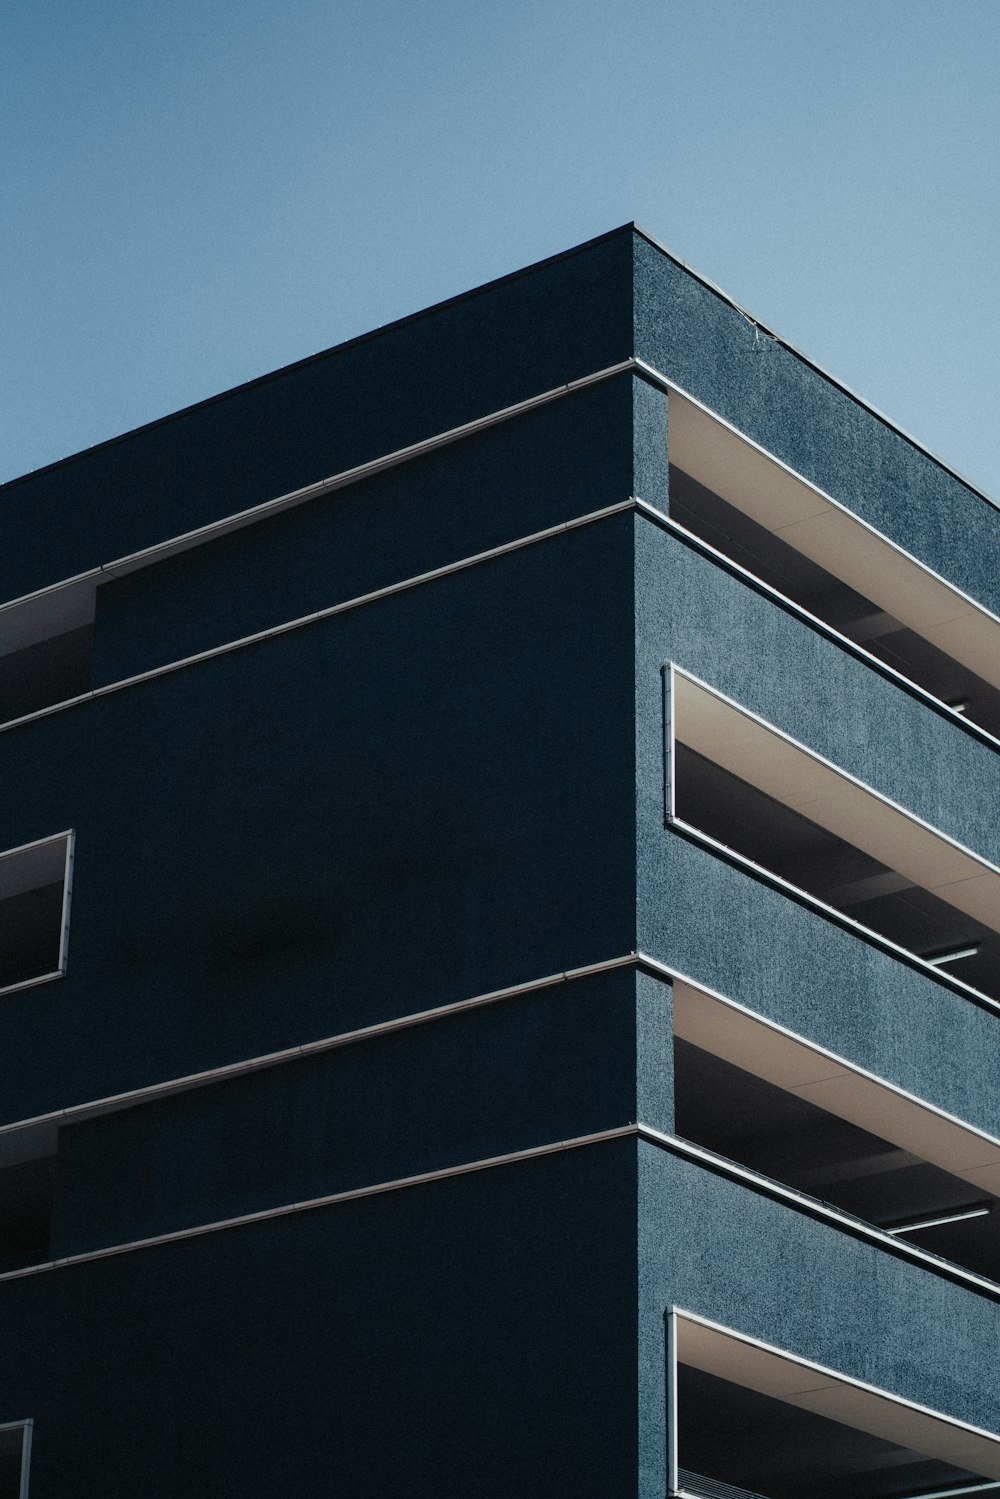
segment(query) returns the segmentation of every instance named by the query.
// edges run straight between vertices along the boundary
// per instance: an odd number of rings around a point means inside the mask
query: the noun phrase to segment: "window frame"
[[[24,1418],[20,1420],[0,1422],[0,1432],[12,1431],[20,1428],[22,1432],[20,1484],[18,1499],[28,1499],[29,1489],[29,1474],[33,1427],[33,1418]]]
[[[63,867],[58,957],[55,969],[0,986],[0,997],[17,991],[62,978],[67,970],[71,902],[75,851],[75,829],[68,829],[57,833],[0,851],[0,867],[7,859],[15,858],[52,843],[65,842],[65,851]]]

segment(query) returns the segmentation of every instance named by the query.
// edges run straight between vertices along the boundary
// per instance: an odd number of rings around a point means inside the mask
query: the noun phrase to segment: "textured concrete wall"
[[[989,859],[997,860],[998,763],[992,750],[652,523],[636,518],[636,683],[638,943],[649,954],[994,1134],[1000,1131],[1000,1079],[995,1016],[664,826],[663,665],[672,660]],[[993,1356],[1000,1310],[994,1303],[685,1161],[640,1145],[640,1494],[659,1499],[665,1483],[664,1311],[673,1303],[989,1429],[1000,1427],[1000,1388]],[[752,330],[734,310],[637,241],[637,351],[748,433],[965,588],[995,607],[999,521],[995,512],[787,352],[768,342],[755,353]]]
[[[788,734],[987,859],[1000,863],[1000,828],[994,810],[1000,802],[1000,758],[991,747],[812,628],[653,523],[642,520],[638,523],[637,590],[646,611],[639,648],[643,654],[643,700],[656,706],[659,689],[653,682],[669,658]]]
[[[1000,1133],[1000,1063],[994,1015],[666,827],[664,817],[663,662],[672,659],[852,773],[994,860],[1000,851],[992,808],[1000,791],[997,760],[990,749],[659,528],[642,518],[636,520],[637,572],[638,941],[643,950],[970,1121]]]
[[[673,1132],[674,1123],[673,1038],[673,1016],[672,987],[670,983],[649,973],[639,972],[636,979],[637,1031],[636,1060],[636,1103],[637,1117],[642,1123],[668,1134]]]
[[[673,1304],[957,1418],[995,1431],[1000,1428],[1000,1386],[995,1351],[1000,1332],[999,1305],[770,1199],[647,1144],[639,1144],[640,1273],[640,1404],[643,1412],[640,1493],[644,1499],[663,1499],[665,1467],[665,1310]]]
[[[1000,611],[1000,512],[793,352],[763,335],[738,310],[637,234],[635,238],[635,352],[782,460],[944,576],[995,611]]]

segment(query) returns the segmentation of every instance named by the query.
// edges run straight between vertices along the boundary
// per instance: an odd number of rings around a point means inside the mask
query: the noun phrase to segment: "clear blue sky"
[[[1000,498],[1000,0],[509,0],[499,5],[479,0],[2,0],[0,7],[0,480],[17,475],[633,219],[977,483]]]

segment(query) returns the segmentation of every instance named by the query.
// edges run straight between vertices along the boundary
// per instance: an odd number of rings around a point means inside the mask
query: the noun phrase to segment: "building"
[[[632,226],[13,483],[0,493],[0,966],[0,1328],[0,1499],[174,1499],[183,1494],[381,1499],[661,1499],[664,1494],[826,1499],[1000,1492],[1000,759],[1000,515],[988,499]]]

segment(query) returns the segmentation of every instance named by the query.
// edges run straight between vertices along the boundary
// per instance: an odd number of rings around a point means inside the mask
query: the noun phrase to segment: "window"
[[[30,1420],[0,1424],[0,1499],[28,1499],[28,1472],[30,1457],[32,1424]]]
[[[1000,737],[1000,620],[710,413],[677,393],[669,397],[670,518],[920,687],[996,737]]]
[[[690,1142],[883,1229],[899,1239],[1000,1285],[1000,1140],[974,1128],[727,999],[684,980],[674,980],[675,1133]]]
[[[73,834],[66,832],[0,854],[0,992],[58,977],[65,971],[73,847]]]
[[[696,1499],[918,1499],[1000,1492],[1000,1438],[676,1308],[668,1315],[668,1372],[669,1388],[668,1492]]]
[[[668,814],[676,825],[776,878],[831,914],[835,912],[926,968],[994,1001],[1000,1000],[1000,869],[940,833],[688,674],[670,669]]]
[[[0,1164],[0,1274],[43,1262],[49,1258],[55,1157],[49,1155]],[[15,1150],[18,1142],[15,1134],[3,1140],[3,1157]]]
[[[96,587],[92,582],[83,581],[50,589],[0,608],[0,724],[90,691]]]

